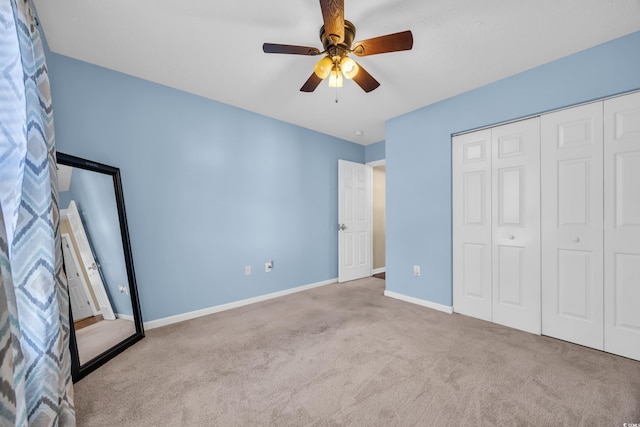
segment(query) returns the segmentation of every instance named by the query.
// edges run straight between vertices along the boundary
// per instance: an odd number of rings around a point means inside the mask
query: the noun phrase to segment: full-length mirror
[[[131,252],[119,169],[61,153],[57,153],[60,218],[60,230],[65,271],[68,279],[73,334],[71,339],[72,371],[74,383],[116,355],[142,338],[144,334]]]

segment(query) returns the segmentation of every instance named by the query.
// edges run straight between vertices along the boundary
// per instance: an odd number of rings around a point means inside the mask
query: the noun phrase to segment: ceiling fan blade
[[[321,54],[318,48],[311,47],[279,44],[265,43],[263,45],[263,51],[266,53],[291,54],[313,56]]]
[[[413,43],[413,38],[412,33],[410,30],[401,32],[377,37],[361,41],[355,43],[352,50],[359,57],[384,53],[408,50],[412,49]]]
[[[344,40],[344,0],[320,0],[320,4],[322,12],[324,23],[325,32],[332,41],[336,45]]]
[[[374,78],[358,63],[359,69],[357,74],[352,79],[367,93],[372,91],[379,87],[380,83]]]
[[[323,79],[317,76],[315,72],[313,72],[309,78],[301,88],[300,91],[305,92],[313,92],[317,87]]]

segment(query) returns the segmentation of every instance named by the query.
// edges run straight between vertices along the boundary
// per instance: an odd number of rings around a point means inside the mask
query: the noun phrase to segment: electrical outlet
[[[248,265],[246,266],[245,267],[245,275],[247,276],[251,275],[251,267],[252,266]]]
[[[414,265],[413,268],[413,275],[416,276],[420,276],[421,274],[420,265]]]
[[[267,261],[265,264],[265,272],[271,272],[273,267],[273,261]]]

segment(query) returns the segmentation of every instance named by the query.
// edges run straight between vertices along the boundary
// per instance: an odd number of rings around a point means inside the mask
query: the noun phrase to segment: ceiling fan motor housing
[[[344,40],[335,46],[332,39],[326,33],[324,24],[320,30],[320,39],[329,57],[343,57],[351,51],[351,47],[355,37],[356,31],[355,25],[349,21],[344,20]]]

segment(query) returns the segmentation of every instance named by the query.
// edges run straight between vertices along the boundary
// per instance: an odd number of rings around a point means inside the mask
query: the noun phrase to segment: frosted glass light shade
[[[331,72],[333,66],[333,62],[330,58],[325,56],[316,63],[314,70],[315,74],[321,79],[328,77]]]
[[[343,76],[338,67],[334,67],[331,72],[330,76],[329,77],[329,87],[338,87],[338,88],[343,86]]]
[[[352,59],[346,56],[341,59],[340,64],[340,68],[343,74],[346,79],[353,79],[357,75],[359,71],[359,67],[357,63]]]

